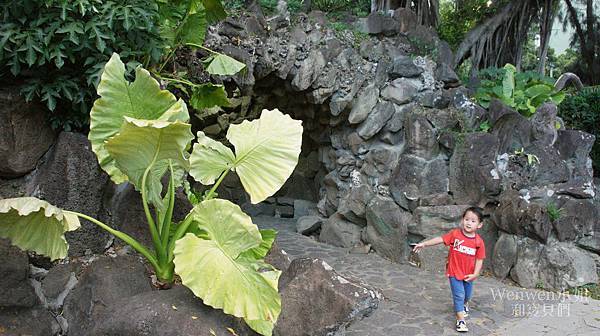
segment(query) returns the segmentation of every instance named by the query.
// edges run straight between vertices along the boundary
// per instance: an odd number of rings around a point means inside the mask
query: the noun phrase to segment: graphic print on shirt
[[[455,238],[453,245],[453,250],[466,254],[470,255],[474,255],[476,254],[476,250],[477,249],[462,245],[464,242],[464,240],[460,240],[457,238]]]

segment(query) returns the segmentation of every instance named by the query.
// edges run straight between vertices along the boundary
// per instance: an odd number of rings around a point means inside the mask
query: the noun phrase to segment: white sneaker
[[[456,324],[456,330],[459,332],[468,332],[468,327],[467,329],[466,322],[463,320],[458,320]]]
[[[470,311],[468,306],[466,303],[464,306],[464,317],[468,317],[469,315],[469,311]]]

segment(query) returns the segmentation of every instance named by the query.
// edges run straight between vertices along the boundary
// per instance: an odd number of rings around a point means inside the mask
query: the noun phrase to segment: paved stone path
[[[384,295],[384,299],[377,310],[370,316],[349,326],[345,332],[345,336],[456,335],[451,299],[448,281],[442,270],[438,273],[426,271],[407,264],[393,263],[375,254],[350,254],[349,250],[320,243],[310,238],[295,233],[295,220],[259,217],[253,220],[262,228],[272,228],[278,230],[277,244],[293,257],[311,257],[324,259],[339,273],[349,278],[357,278],[376,288]],[[600,301],[578,296],[561,296],[557,293],[527,289],[508,285],[490,277],[482,277],[475,282],[471,316],[467,318],[470,335],[509,335],[513,336],[546,335],[553,336],[584,335],[600,335]]]

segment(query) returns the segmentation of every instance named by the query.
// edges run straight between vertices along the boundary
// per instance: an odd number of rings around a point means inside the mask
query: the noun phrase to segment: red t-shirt
[[[459,227],[442,236],[445,245],[450,247],[447,262],[447,276],[455,277],[458,280],[463,280],[466,275],[474,273],[475,263],[476,259],[485,259],[485,247],[483,239],[477,234],[473,237],[466,237]]]

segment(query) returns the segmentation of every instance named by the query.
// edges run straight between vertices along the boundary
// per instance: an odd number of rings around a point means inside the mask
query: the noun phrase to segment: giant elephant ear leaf
[[[90,128],[89,137],[92,147],[98,158],[101,168],[107,172],[113,181],[118,184],[128,180],[126,175],[116,165],[114,160],[106,149],[105,142],[118,133],[126,116],[138,119],[188,122],[189,118],[187,107],[182,100],[177,100],[174,95],[165,90],[161,90],[158,82],[152,77],[148,71],[140,67],[136,68],[135,80],[130,83],[125,78],[125,67],[118,54],[114,54],[105,66],[97,91],[100,98],[95,101],[90,114]]]
[[[216,54],[208,57],[203,63],[207,72],[213,75],[219,75],[230,76],[234,75],[246,67],[246,65],[229,56],[222,54]]]
[[[235,161],[235,157],[232,151],[227,147],[221,143],[206,136],[200,130],[197,134],[197,142],[194,146],[190,159],[190,175],[202,184],[209,185],[215,183],[215,181],[224,171],[233,167]]]
[[[261,202],[281,188],[293,171],[297,163],[301,148],[302,136],[302,130],[301,121],[295,120],[276,109],[274,110],[263,110],[260,118],[250,122],[245,120],[240,124],[230,126],[227,133],[227,138],[235,147],[236,160],[234,166],[244,188],[250,195],[252,204]]]
[[[32,251],[47,256],[52,260],[64,258],[67,256],[68,244],[64,236],[64,232],[76,230],[80,227],[79,219],[74,215],[64,212],[60,209],[46,202],[33,197],[25,197],[21,198],[4,199],[0,200],[0,237],[9,239],[13,245],[15,245],[24,250]]]
[[[175,272],[181,277],[183,284],[191,289],[194,294],[202,299],[205,304],[222,310],[226,313],[252,321],[259,320],[275,322],[281,310],[281,300],[277,290],[277,283],[281,272],[261,261],[242,255],[244,251],[257,247],[261,244],[262,238],[257,227],[252,222],[250,217],[242,212],[238,206],[228,201],[219,199],[210,199],[199,204],[187,215],[193,217],[193,223],[202,234],[202,238],[192,233],[187,234],[176,242],[174,253]]]
[[[183,174],[188,170],[187,151],[193,138],[191,131],[191,125],[178,121],[173,122],[157,120],[142,120],[125,117],[125,122],[117,135],[109,139],[106,144],[106,148],[116,165],[127,177],[136,188],[141,191],[145,173],[146,175],[146,187],[148,200],[161,211],[163,207],[161,179],[169,167],[169,160],[175,172],[174,176],[175,186],[181,185]]]

